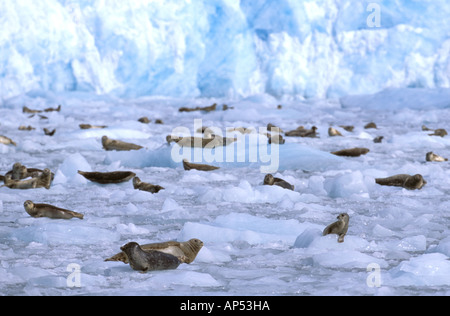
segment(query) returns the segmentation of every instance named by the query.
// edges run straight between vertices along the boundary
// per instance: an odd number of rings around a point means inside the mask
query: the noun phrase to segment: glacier
[[[446,1],[406,0],[389,1],[323,0],[316,1],[280,0],[139,0],[109,1],[101,0],[45,0],[41,1],[23,0],[16,1],[0,0],[0,93],[2,101],[24,94],[38,95],[44,92],[60,93],[70,91],[92,92],[101,95],[112,95],[127,98],[154,95],[184,98],[199,97],[215,97],[238,98],[265,93],[280,98],[333,98],[353,94],[371,94],[387,88],[450,88],[450,82],[450,7]]]

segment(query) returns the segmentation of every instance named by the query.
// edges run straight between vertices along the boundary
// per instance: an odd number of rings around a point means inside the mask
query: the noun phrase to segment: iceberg
[[[0,7],[0,92],[2,101],[20,95],[46,92],[63,93],[68,91],[91,92],[102,95],[114,95],[126,98],[153,95],[183,97],[245,97],[265,93],[277,97],[289,96],[307,98],[339,97],[350,94],[372,94],[389,87],[400,88],[450,88],[450,38],[448,34],[450,7],[446,1],[394,1],[322,0],[318,1],[296,0],[186,0],[150,1],[54,0],[36,1],[28,0],[16,1],[0,0]]]

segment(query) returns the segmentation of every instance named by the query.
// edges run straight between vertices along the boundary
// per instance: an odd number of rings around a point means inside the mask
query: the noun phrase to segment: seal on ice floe
[[[440,162],[448,161],[448,159],[433,153],[434,152],[428,152],[426,155],[426,161],[433,162],[431,161]]]
[[[367,154],[370,150],[366,148],[354,148],[350,149],[346,149],[334,152],[331,153],[338,156],[353,157],[359,157],[359,156]]]
[[[78,171],[78,173],[87,179],[93,182],[96,182],[102,184],[109,184],[120,183],[128,181],[137,175],[135,173],[128,171],[103,172],[88,172]]]
[[[294,190],[294,185],[292,185],[286,181],[282,179],[273,177],[273,175],[271,174],[267,174],[264,179],[264,185],[276,185],[281,187],[285,189]]]
[[[164,188],[158,185],[154,185],[149,183],[143,182],[141,181],[139,177],[134,177],[133,180],[133,185],[134,189],[144,191],[146,191],[154,194],[159,192],[159,191],[164,189]]]
[[[47,217],[54,219],[71,219],[75,217],[83,220],[83,214],[53,206],[48,204],[36,204],[29,200],[24,203],[24,208],[29,215],[35,218]]]
[[[183,258],[183,263],[189,264],[193,262],[201,249],[202,249],[203,245],[202,241],[194,238],[188,241],[184,242],[171,241],[158,243],[153,243],[139,246],[144,251],[157,251],[169,254],[174,256],[178,258]],[[125,263],[129,263],[129,259],[126,252],[123,251],[105,260],[106,261],[120,261]]]
[[[346,213],[342,213],[337,216],[338,221],[331,224],[325,228],[323,232],[323,236],[325,236],[329,234],[336,234],[339,236],[338,239],[339,244],[344,242],[344,238],[347,233],[349,224],[349,215]]]
[[[0,135],[0,144],[9,145],[17,146],[17,144],[11,139],[5,136]]]
[[[23,190],[27,189],[42,188],[50,189],[53,174],[51,172],[48,168],[44,169],[41,173],[38,173],[30,179],[21,180],[27,178],[23,176],[24,166],[21,166],[20,170],[20,174],[15,176],[15,179],[13,179],[14,172],[5,174],[4,180],[5,186],[11,189],[23,189]],[[25,171],[26,173],[26,166]]]
[[[143,148],[142,146],[118,140],[111,139],[106,136],[102,136],[102,144],[104,149],[108,151],[114,151],[112,150],[119,151],[124,151],[139,150]]]
[[[375,179],[376,183],[381,185],[390,186],[396,186],[405,188],[409,190],[421,189],[428,183],[424,179],[422,175],[418,174],[414,175],[402,174],[398,174],[400,175],[396,175],[386,178],[379,178]]]
[[[201,171],[211,171],[221,169],[218,167],[212,166],[204,164],[200,164],[190,163],[187,159],[183,159],[183,166],[186,171],[192,170],[193,169]]]
[[[328,132],[328,133],[330,137],[339,136],[343,136],[339,131],[332,127],[329,127]]]
[[[171,270],[177,269],[184,259],[183,257],[179,258],[174,255],[152,250],[148,251],[143,250],[137,242],[131,242],[121,247],[121,251],[125,252],[129,260],[129,263],[132,269],[137,271],[144,272],[150,271]]]

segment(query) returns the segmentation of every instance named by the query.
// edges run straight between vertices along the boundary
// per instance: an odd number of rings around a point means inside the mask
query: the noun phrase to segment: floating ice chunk
[[[223,263],[232,261],[231,257],[227,253],[219,251],[215,250],[217,249],[211,250],[205,246],[204,245],[196,258],[195,262],[212,263],[216,264],[219,263]]]
[[[179,210],[183,210],[183,209],[176,201],[171,198],[167,198],[164,202],[164,203],[162,207],[162,211],[168,211]]]
[[[325,190],[327,191],[329,196],[333,198],[342,197],[346,198],[351,196],[356,195],[360,197],[369,198],[369,192],[367,187],[365,183],[363,174],[359,170],[340,176],[338,176],[333,179],[329,179],[325,180],[324,185]]]
[[[81,154],[77,153],[66,158],[62,164],[60,165],[58,170],[55,175],[54,184],[63,184],[69,182],[80,184],[84,184],[88,182],[84,177],[78,174],[78,170],[89,172],[92,171],[91,167],[84,157]]]
[[[76,222],[71,220],[64,223],[60,220],[40,219],[36,219],[35,223],[27,227],[19,228],[12,232],[11,237],[28,243],[35,242],[48,245],[59,245],[63,244],[78,245],[93,244],[105,242],[109,243],[120,240],[120,234],[109,230]]]
[[[429,250],[432,252],[436,252],[441,253],[449,257],[450,257],[450,237],[447,237],[439,242],[439,244],[435,247]]]
[[[316,238],[320,238],[323,234],[321,230],[312,228],[314,229],[306,229],[303,233],[298,236],[294,243],[294,248],[308,248],[311,244]]]
[[[401,262],[398,266],[390,270],[389,273],[391,279],[388,283],[397,286],[431,286],[446,285],[450,284],[450,263],[449,259],[446,255],[439,253],[432,253],[430,254],[424,254],[418,257],[412,258],[410,260]]]
[[[153,285],[153,286],[157,285],[163,287],[174,285],[185,285],[191,287],[217,287],[221,286],[220,282],[214,279],[210,274],[183,270],[180,269],[172,271],[164,271],[167,273],[156,273],[149,280]]]
[[[381,266],[379,267],[388,267],[387,263],[383,260],[370,256],[359,251],[353,250],[334,250],[336,251],[331,251],[314,255],[313,254],[313,259],[314,263],[319,265],[323,267],[332,268],[346,268],[351,269],[355,268],[366,269],[369,264],[375,263]]]
[[[130,224],[119,224],[117,227],[117,232],[121,233],[122,234],[131,234],[135,235],[144,234],[148,234],[149,232],[149,230],[145,228],[139,227],[132,223],[128,223]]]
[[[392,244],[396,246],[398,250],[411,251],[425,251],[426,249],[426,237],[422,235],[418,235],[420,236],[407,237],[398,242],[393,242]]]
[[[253,216],[246,214],[231,213],[231,214],[219,216],[213,223],[195,223],[189,222],[184,225],[182,230],[178,236],[178,240],[187,240],[191,238],[198,238],[205,242],[223,242],[244,241],[250,244],[258,244],[272,242],[283,242],[292,245],[300,233],[308,228],[318,228],[318,225],[306,223],[300,223],[295,220],[275,220]]]

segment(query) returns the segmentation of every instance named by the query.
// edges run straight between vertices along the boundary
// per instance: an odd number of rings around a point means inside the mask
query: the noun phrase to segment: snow
[[[1,168],[5,174],[17,160],[29,167],[49,168],[56,174],[51,189],[19,190],[0,188],[0,208],[2,215],[0,226],[0,271],[1,293],[8,295],[181,295],[189,294],[262,295],[366,295],[449,294],[448,196],[450,188],[448,162],[425,162],[425,154],[432,149],[444,157],[450,157],[448,138],[429,136],[420,127],[445,128],[450,120],[448,107],[434,106],[437,100],[424,98],[423,109],[409,108],[394,102],[390,108],[379,95],[365,96],[371,104],[382,103],[377,107],[349,106],[336,100],[285,101],[280,111],[271,95],[239,100],[217,99],[179,99],[159,97],[145,97],[134,99],[107,99],[89,94],[63,94],[45,97],[22,96],[9,99],[0,111],[3,119],[0,131],[17,142],[17,147],[2,145]],[[238,137],[233,155],[216,155],[220,169],[212,172],[184,171],[181,163],[173,160],[172,155],[178,145],[166,143],[165,138],[175,127],[184,126],[194,137],[194,119],[201,119],[203,125],[216,126],[224,135],[229,127],[248,126],[264,129],[270,121],[287,131],[301,125],[318,127],[319,138],[288,138],[277,150],[263,147],[267,140],[252,134]],[[176,271],[162,271],[140,274],[121,263],[102,261],[118,252],[120,247],[130,241],[145,243],[173,240],[184,241],[199,237],[205,244],[194,263],[181,265]],[[131,182],[111,185],[91,183],[76,173],[81,169],[87,171],[129,170],[134,172],[144,181],[165,187],[157,195],[133,189]],[[29,199],[84,213],[85,219],[59,220],[30,218],[23,208],[23,202]],[[421,173],[429,183],[420,191],[376,185],[374,179],[399,173]],[[278,170],[272,174],[294,184],[295,191],[263,185],[262,161],[259,148],[267,149],[266,156],[279,159]],[[350,214],[350,227],[344,243],[338,243],[336,235],[322,236],[322,230],[342,212]],[[102,149],[101,138],[103,133],[143,145],[143,149],[131,152],[108,152]],[[213,103],[233,105],[233,110],[202,113],[178,113],[178,107],[187,104],[205,106]],[[41,109],[62,104],[61,112],[50,113],[48,121],[21,113],[24,103],[30,108]],[[370,152],[362,157],[347,158],[331,155],[330,151],[358,146],[370,148]],[[66,268],[72,264],[79,265],[81,287],[68,287],[66,280],[70,274]],[[381,287],[369,287],[367,281],[371,266],[380,267]],[[109,125],[106,129],[89,133],[79,128],[81,122]],[[143,124],[136,120],[144,115],[150,118],[163,118],[165,125]],[[406,102],[415,100],[418,91],[400,90]],[[329,125],[340,129],[344,137],[328,137]],[[53,137],[45,136],[41,129],[45,126],[57,129]],[[35,131],[18,131],[18,124],[34,125]],[[354,133],[343,131],[338,125],[355,125]],[[364,125],[375,120],[379,129],[364,129]],[[382,134],[385,138],[381,144],[375,144],[371,139]],[[249,161],[254,148],[257,162]],[[194,159],[196,153],[188,150],[184,153]],[[199,162],[205,163],[205,155],[201,153]]]
[[[3,31],[0,37],[0,86],[3,100],[26,93],[81,91],[129,97],[156,95],[179,97],[245,97],[265,93],[278,97],[322,98],[375,93],[385,88],[450,88],[450,44],[447,19],[450,9],[446,1],[393,1],[322,0],[318,1],[276,0],[255,0],[227,1],[223,0],[113,1],[23,0],[19,2],[2,0],[0,4],[0,26]]]

